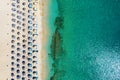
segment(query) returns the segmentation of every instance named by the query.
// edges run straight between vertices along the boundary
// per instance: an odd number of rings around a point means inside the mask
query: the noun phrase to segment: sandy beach
[[[49,70],[48,63],[49,65],[48,61],[48,57],[47,46],[49,34],[48,23],[48,7],[50,6],[48,6],[50,2],[49,1],[51,0],[42,0],[42,4],[41,2],[42,8],[41,7],[42,11],[42,15],[41,13],[42,17],[42,50],[41,55],[42,53],[41,57],[42,61],[42,79],[40,80],[47,80],[49,74]]]
[[[11,41],[11,35],[15,35],[17,37],[18,35],[14,33],[11,33],[11,30],[14,30],[17,32],[19,31],[22,34],[28,36],[27,32],[28,30],[28,26],[28,22],[23,22],[26,24],[27,24],[25,27],[26,32],[22,32],[22,30],[17,30],[16,28],[14,29],[10,25],[14,23],[11,21],[12,16],[11,15],[12,11],[11,13],[11,6],[10,4],[14,1],[1,1],[0,14],[1,21],[2,23],[0,25],[1,26],[0,29],[0,45],[1,43],[0,50],[0,73],[1,71],[0,76],[1,74],[0,79],[1,80],[6,80],[10,79],[11,80],[11,70],[10,70],[12,66],[11,64],[12,60],[11,61],[11,56],[14,56],[11,53],[11,45],[13,45],[13,42],[12,44]],[[39,8],[40,9],[36,15],[37,15],[37,17],[35,16],[39,21],[36,21],[40,23],[40,27],[42,27],[42,30],[40,30],[40,35],[37,40],[37,43],[35,44],[39,44],[40,48],[39,50],[41,49],[40,54],[37,54],[41,57],[39,57],[39,61],[40,63],[38,64],[41,69],[39,70],[38,70],[40,74],[39,75],[40,79],[38,80],[47,80],[47,79],[49,75],[49,68],[48,57],[47,46],[49,34],[48,23],[48,10],[49,6],[48,6],[50,2],[49,1],[51,0],[37,0],[41,2],[37,5],[35,3],[35,7]],[[25,54],[26,57],[25,58],[26,64],[28,61],[28,56],[29,55]],[[20,4],[21,9],[20,7],[20,9],[16,8],[14,9],[22,10],[23,5],[22,4],[21,2]],[[18,41],[22,43],[20,44],[23,44],[22,40],[23,38],[24,37],[20,36],[21,41]],[[15,45],[17,43],[17,39],[16,41],[15,39],[16,43],[14,43],[14,45],[18,47],[19,46]],[[27,64],[24,66],[27,66],[26,69],[26,73],[28,68],[28,67]],[[25,9],[28,10],[28,6],[25,6]],[[25,15],[25,19],[27,19],[28,15]],[[38,16],[42,16],[42,20],[38,18],[40,17]],[[21,45],[20,49],[23,50],[22,46]],[[17,52],[16,48],[15,47],[14,51]],[[24,64],[20,63],[18,63],[22,66]],[[26,76],[26,80],[28,78],[27,74]],[[22,71],[22,68],[20,68],[20,71]],[[27,0],[25,3],[28,4]],[[20,58],[21,61],[24,60]],[[42,35],[42,39],[41,38],[41,33]],[[25,39],[27,40],[27,36]],[[26,45],[28,46],[27,42]],[[16,15],[18,15],[17,12]],[[42,42],[41,44],[41,39],[42,41]],[[42,46],[42,50],[41,47],[41,45]],[[17,63],[19,62],[14,62]],[[5,75],[2,74],[7,74]],[[19,26],[18,24],[17,26]],[[17,75],[16,73],[15,75]],[[15,79],[16,80],[16,76]]]

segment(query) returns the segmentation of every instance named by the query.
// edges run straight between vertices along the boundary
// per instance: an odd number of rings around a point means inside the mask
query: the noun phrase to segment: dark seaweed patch
[[[53,62],[52,67],[54,71],[53,77],[52,75],[50,79],[51,80],[61,80],[61,79],[65,74],[65,70],[63,68],[64,65],[60,63],[64,60],[65,52],[63,46],[63,42],[62,31],[64,27],[63,22],[64,22],[64,18],[62,17],[56,17],[55,22],[56,29],[54,34],[52,38],[51,51],[51,56],[53,60],[54,64]]]

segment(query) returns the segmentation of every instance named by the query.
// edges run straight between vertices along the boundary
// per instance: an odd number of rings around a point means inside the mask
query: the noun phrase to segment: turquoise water
[[[48,6],[49,8],[49,12],[48,10],[49,14],[48,16],[49,20],[48,19],[49,28],[48,26],[49,32],[49,39],[48,37],[49,41],[48,39],[47,49],[49,57],[48,56],[49,60],[49,68],[50,72],[49,73],[48,80],[50,80],[50,78],[54,73],[54,68],[52,66],[53,61],[54,62],[51,56],[50,57],[51,51],[51,46],[50,48],[52,41],[52,36],[54,35],[55,29],[55,25],[54,24],[55,20],[59,13],[58,8],[58,4],[56,0],[50,0],[50,2]]]
[[[56,70],[57,69],[63,71],[61,74],[58,70],[59,75],[55,78],[50,80],[120,80],[120,31],[120,0],[56,0],[56,1],[58,5],[59,14],[57,13],[61,18],[61,15],[64,19],[63,26],[64,24],[64,29],[61,30],[62,42],[62,47],[63,47],[65,51],[63,56],[58,59],[59,58],[56,58],[58,63],[57,64],[55,60],[56,66],[52,68]],[[56,23],[55,22],[54,18],[51,23],[52,24]],[[52,13],[56,13],[54,8],[55,11],[50,12]],[[51,25],[54,26],[56,25]]]

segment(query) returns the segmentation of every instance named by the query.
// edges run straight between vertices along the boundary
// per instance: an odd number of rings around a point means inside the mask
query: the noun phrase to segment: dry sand
[[[49,34],[49,32],[48,25],[49,27],[48,22],[48,10],[49,6],[48,6],[50,2],[49,1],[51,0],[42,0],[42,4],[41,2],[42,8],[42,15],[41,13],[42,17],[42,35],[43,33],[42,38],[42,59],[41,57],[42,61],[42,80],[47,80],[49,74],[49,70],[48,63],[49,65],[48,61],[48,57],[47,46]]]
[[[9,27],[11,27],[10,23],[11,25],[10,19],[11,21],[11,15],[9,14],[8,16],[8,13],[12,13],[11,12],[11,5],[8,5],[12,2],[10,1],[5,0],[4,2],[1,0],[0,17],[2,21],[1,21],[2,23],[0,25],[1,25],[0,30],[0,45],[1,43],[0,50],[0,75],[1,75],[3,76],[0,76],[0,80],[6,80],[11,78],[10,73],[11,73],[10,70],[11,66],[8,66],[12,64],[10,64],[11,58],[10,59],[11,55],[9,54],[11,50],[11,46],[10,48],[11,44],[10,45],[11,37],[11,28]],[[48,59],[47,44],[49,35],[48,22],[48,9],[49,1],[51,0],[41,0],[40,3],[40,11],[41,9],[40,15],[42,15],[42,33],[41,31],[42,35],[42,50],[40,54],[41,54],[41,59],[39,60],[43,60],[40,62],[42,62],[42,66],[40,65],[42,68],[41,72],[40,70],[41,74],[41,79],[39,80],[47,80],[48,74],[49,74]],[[5,75],[2,74],[7,74]]]

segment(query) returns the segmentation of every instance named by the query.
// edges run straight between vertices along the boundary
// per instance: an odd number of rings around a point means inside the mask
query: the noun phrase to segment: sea
[[[49,77],[48,75],[48,80],[120,80],[120,0],[49,0],[51,1],[49,7],[49,25],[50,33],[48,46],[48,50],[50,70]]]

